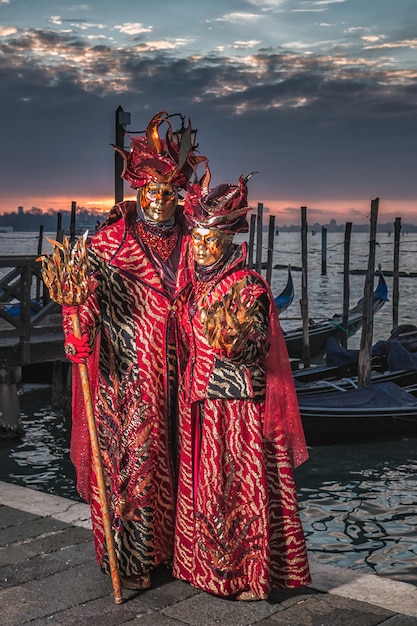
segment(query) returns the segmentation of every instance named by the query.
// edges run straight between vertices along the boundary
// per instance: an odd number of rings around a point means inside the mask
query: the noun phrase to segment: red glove
[[[79,306],[74,306],[62,305],[62,314],[69,317],[73,314],[77,314],[78,316],[79,310]]]
[[[74,334],[67,334],[64,345],[64,351],[67,358],[74,363],[80,364],[85,363],[85,359],[91,354],[91,349],[88,341],[88,337],[87,333],[84,333],[81,338],[77,338]]]

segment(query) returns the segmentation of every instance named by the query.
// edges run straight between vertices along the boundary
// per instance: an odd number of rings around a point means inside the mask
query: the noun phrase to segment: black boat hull
[[[351,444],[390,441],[406,437],[417,437],[417,411],[408,411],[400,415],[395,413],[390,414],[384,413],[361,416],[351,416],[332,414],[328,415],[317,412],[302,411],[301,414],[306,440],[308,446],[336,445],[347,445]]]
[[[417,436],[417,407],[416,386],[402,387],[391,381],[375,383],[366,387],[355,389],[324,391],[320,393],[306,393],[298,396],[299,406],[307,443],[309,446],[344,444],[395,439],[402,436]]]

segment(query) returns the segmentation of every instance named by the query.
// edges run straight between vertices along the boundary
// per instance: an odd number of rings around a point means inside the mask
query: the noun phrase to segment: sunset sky
[[[380,197],[379,221],[386,222],[398,217],[417,224],[417,0],[212,0],[203,3],[196,0],[96,0],[77,4],[60,0],[0,0],[1,136],[2,143],[0,213],[32,208],[69,210],[74,199],[78,206],[110,208],[114,199],[114,118],[118,105],[131,114],[130,132],[143,130],[151,117],[159,110],[188,115],[198,130],[199,151],[209,157],[213,183],[236,182],[240,174],[258,171],[249,184],[249,200],[254,207],[259,202],[276,215],[278,224],[299,224],[301,206],[308,206],[308,222],[346,221],[367,222],[372,198]],[[125,184],[125,197],[131,197],[133,191]]]

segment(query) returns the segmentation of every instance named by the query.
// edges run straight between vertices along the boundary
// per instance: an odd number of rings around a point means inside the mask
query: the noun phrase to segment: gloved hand
[[[67,317],[69,317],[73,314],[77,314],[78,316],[79,311],[79,307],[77,306],[62,305],[62,314]]]
[[[67,358],[74,363],[80,364],[85,363],[85,359],[91,354],[91,349],[88,341],[88,337],[87,333],[84,333],[81,338],[77,338],[74,334],[67,334],[64,344],[64,351]]]
[[[252,332],[256,327],[257,321],[255,315],[260,307],[256,301],[250,306],[244,304],[241,295],[245,285],[244,277],[239,283],[234,284],[226,295],[220,300],[215,301],[208,309],[200,308],[200,316],[203,332],[210,346],[216,351],[222,353],[226,356],[232,358],[246,347]]]

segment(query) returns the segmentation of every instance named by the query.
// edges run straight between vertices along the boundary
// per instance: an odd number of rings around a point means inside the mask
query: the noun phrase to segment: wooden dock
[[[20,431],[20,415],[18,393],[18,385],[22,382],[45,382],[45,374],[49,377],[49,381],[53,386],[53,398],[63,397],[64,379],[69,366],[63,351],[64,340],[60,306],[51,300],[41,278],[41,265],[36,261],[37,256],[0,256],[0,270],[2,274],[0,281],[0,438],[18,435]]]
[[[0,368],[21,367],[65,359],[63,351],[63,337],[60,307],[49,298],[49,294],[41,279],[40,264],[34,256],[14,256],[0,257],[0,268],[5,268],[9,270],[0,280]]]

